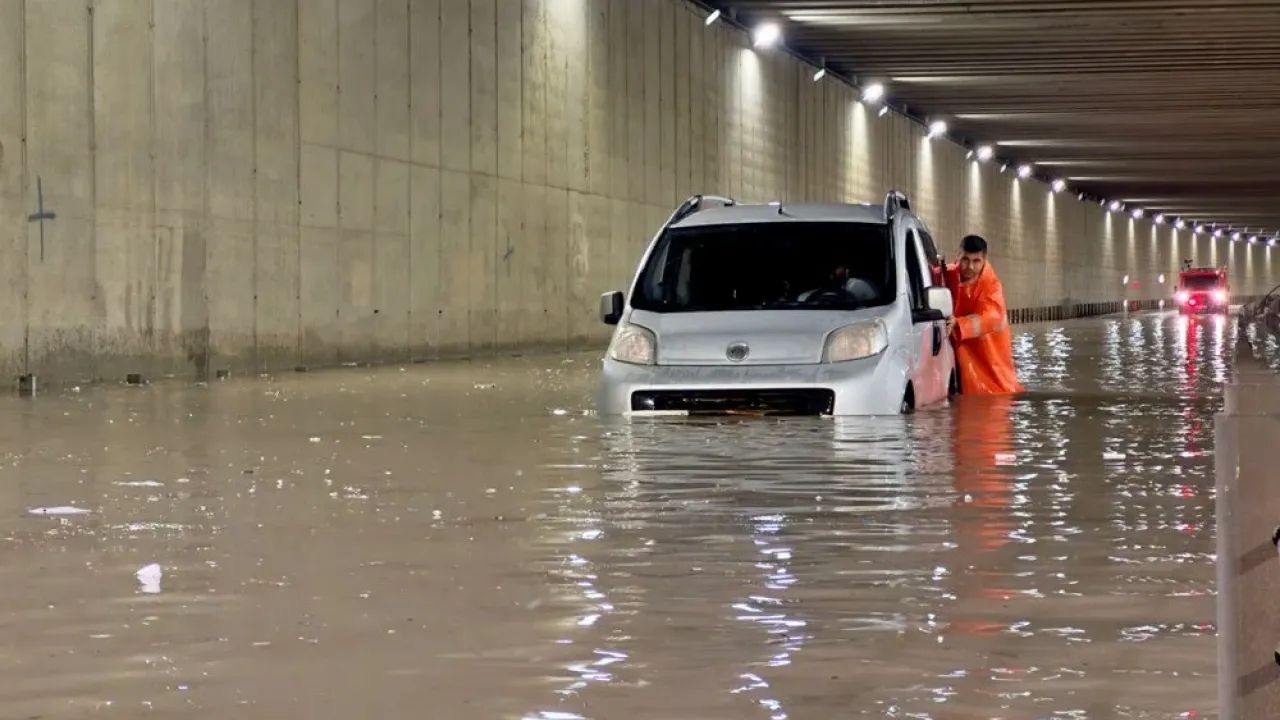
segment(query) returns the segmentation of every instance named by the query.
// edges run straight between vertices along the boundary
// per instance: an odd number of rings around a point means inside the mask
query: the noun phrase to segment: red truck
[[[1184,314],[1212,312],[1227,313],[1230,302],[1230,295],[1227,272],[1225,267],[1216,268],[1202,267],[1184,269],[1179,275],[1175,296],[1175,300],[1180,312]]]

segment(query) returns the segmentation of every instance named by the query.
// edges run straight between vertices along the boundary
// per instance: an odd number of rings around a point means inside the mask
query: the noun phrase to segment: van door
[[[915,358],[913,374],[916,402],[918,406],[944,400],[947,394],[950,369],[946,361],[950,354],[946,350],[945,322],[941,321],[915,319],[929,311],[926,291],[933,283],[918,231],[914,226],[907,231],[906,244],[906,257],[910,309],[912,313],[912,333]]]

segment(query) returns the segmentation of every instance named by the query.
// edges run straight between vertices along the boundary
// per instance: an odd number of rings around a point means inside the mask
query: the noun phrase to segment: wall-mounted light
[[[1161,275],[1158,275],[1158,282],[1161,284],[1165,283],[1167,277],[1163,274],[1159,274]]]
[[[1213,236],[1218,239],[1222,238],[1224,234],[1222,229],[1219,228],[1214,231]]]
[[[1134,208],[1131,212],[1131,217],[1136,220],[1141,219],[1144,215],[1144,210],[1141,208]]]
[[[994,155],[994,148],[990,145],[983,145],[977,148],[976,155],[978,160],[984,162],[989,161]]]
[[[826,68],[821,68],[815,72],[813,76],[813,81],[817,82],[821,80],[825,77],[827,72]]]
[[[1123,206],[1119,200],[1115,200],[1110,203],[1109,209],[1113,212],[1119,212]]]
[[[1204,233],[1205,229],[1204,225],[1200,224],[1197,224],[1194,229],[1194,233],[1198,235]]]
[[[1067,182],[1060,178],[1053,181],[1051,186],[1053,193],[1059,193],[1066,189]]]
[[[877,102],[882,99],[885,93],[885,88],[883,84],[876,82],[868,85],[863,89],[862,96],[863,101],[869,103]]]
[[[1232,234],[1231,239],[1236,242],[1240,241],[1242,237],[1242,232],[1237,231]]]
[[[753,43],[756,48],[766,48],[771,47],[777,43],[781,38],[781,28],[775,23],[767,22],[757,26],[753,34]]]
[[[928,128],[928,138],[931,139],[945,135],[948,127],[946,122],[942,120],[936,120],[931,122]]]
[[[1185,220],[1181,219],[1177,219],[1175,223],[1175,228],[1179,230],[1185,229],[1186,225]]]
[[[1122,283],[1124,285],[1128,285],[1130,281],[1130,276],[1126,274],[1126,275],[1123,276]]]
[[[712,11],[705,20],[704,24],[707,26],[714,24],[721,16],[721,11],[717,9]]]
[[[1031,165],[1027,164],[1024,164],[1018,167],[1017,176],[1021,179],[1026,179],[1030,177],[1033,171]]]
[[[1158,225],[1163,225],[1165,222],[1165,217],[1163,213],[1158,213],[1153,218],[1154,222]]]

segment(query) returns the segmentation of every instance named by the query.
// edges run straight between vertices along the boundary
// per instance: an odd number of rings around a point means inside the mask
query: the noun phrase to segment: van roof
[[[852,222],[878,224],[887,224],[883,206],[864,203],[857,204],[835,203],[787,203],[781,204],[762,204],[736,205],[725,207],[712,207],[692,213],[671,226],[677,228],[729,224],[779,222]]]

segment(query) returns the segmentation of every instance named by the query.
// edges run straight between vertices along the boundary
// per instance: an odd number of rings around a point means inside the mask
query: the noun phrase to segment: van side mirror
[[[944,287],[932,287],[927,290],[927,294],[926,298],[928,307],[940,314],[942,319],[949,319],[954,314],[954,308],[952,295],[949,289]]]
[[[934,322],[950,318],[953,313],[953,305],[951,293],[947,288],[939,287],[932,287],[927,289],[926,296],[927,309],[914,310],[912,314],[913,323]]]
[[[603,323],[609,325],[616,325],[621,321],[625,306],[625,299],[624,294],[620,291],[615,291],[606,293],[601,296],[600,309],[600,315]]]

